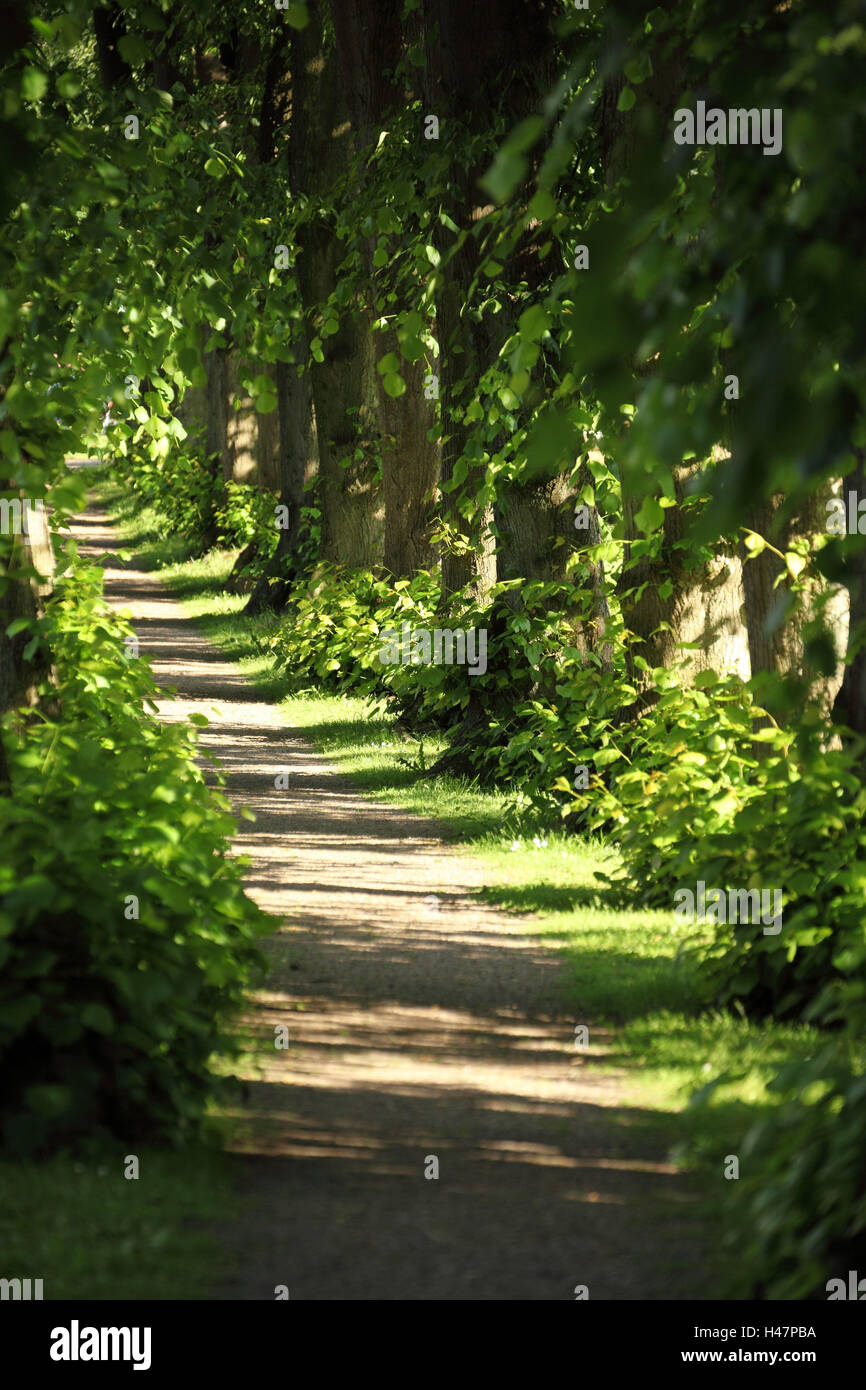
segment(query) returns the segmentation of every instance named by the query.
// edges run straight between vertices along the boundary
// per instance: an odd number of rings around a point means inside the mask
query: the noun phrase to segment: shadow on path
[[[211,721],[200,742],[224,764],[229,797],[255,811],[256,823],[241,821],[235,850],[251,857],[246,887],[258,904],[284,922],[266,945],[272,965],[267,989],[255,997],[248,1022],[260,1042],[260,1066],[248,1077],[249,1101],[232,1118],[240,1190],[249,1198],[243,1217],[220,1231],[227,1267],[215,1275],[215,1298],[273,1300],[275,1285],[288,1285],[291,1299],[573,1299],[575,1284],[587,1285],[591,1299],[678,1299],[707,1297],[705,1240],[688,1181],[666,1161],[663,1138],[647,1113],[627,1105],[622,1072],[596,1063],[616,1042],[567,1009],[562,958],[508,915],[470,895],[483,886],[483,870],[442,843],[433,823],[368,801],[301,739],[196,630],[153,575],[120,566],[108,553],[119,544],[103,513],[93,507],[71,527],[83,551],[105,562],[106,596],[114,606],[131,609],[143,656],[151,661],[159,685],[178,691],[160,701],[160,717],[174,721],[201,710]],[[590,1050],[574,1051],[574,1025],[590,1025]],[[275,1049],[275,1027],[289,1027],[289,1049]],[[424,1178],[432,1156],[439,1161],[439,1180]],[[288,789],[274,787],[279,771],[288,773]]]

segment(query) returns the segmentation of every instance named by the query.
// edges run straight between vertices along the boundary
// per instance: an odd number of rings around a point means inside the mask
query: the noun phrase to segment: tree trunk
[[[292,193],[310,198],[310,218],[299,228],[297,272],[310,335],[321,339],[323,360],[312,364],[311,376],[318,442],[323,559],[353,567],[367,567],[382,561],[383,519],[378,459],[379,449],[376,408],[377,385],[369,314],[356,304],[341,306],[338,332],[323,334],[322,312],[337,284],[336,271],[344,253],[332,227],[327,203],[336,180],[347,166],[350,150],[349,126],[334,48],[326,43],[326,7],[322,0],[314,0],[307,27],[293,34],[293,97],[290,148]]]
[[[589,526],[577,530],[574,525],[576,496],[591,478],[588,469],[580,470],[575,486],[564,473],[538,482],[512,486],[506,489],[496,509],[499,575],[504,579],[519,578],[544,582],[561,581],[573,585],[573,600],[564,610],[563,637],[586,657],[592,652],[601,655],[606,662],[612,657],[605,639],[609,607],[605,589],[604,567],[600,562],[588,559],[584,552],[600,543],[601,535],[597,508],[589,508]],[[577,587],[573,563],[576,552],[588,567],[587,587]],[[509,605],[516,609],[523,603],[518,590],[508,594]]]
[[[675,505],[664,510],[661,551],[654,559],[642,555],[632,564],[633,546],[641,535],[635,519],[642,500],[628,475],[620,470],[626,542],[624,561],[617,588],[625,624],[638,640],[628,648],[628,672],[638,692],[638,707],[651,697],[652,678],[636,667],[635,656],[643,657],[651,669],[684,662],[692,676],[705,669],[736,672],[746,680],[750,672],[743,616],[742,565],[735,543],[719,543],[717,554],[707,564],[689,555],[687,514],[682,509],[688,481],[705,465],[689,462],[673,469]],[[605,81],[600,104],[600,133],[606,185],[612,190],[631,169],[646,136],[633,111],[622,112],[617,109],[625,78],[618,70],[620,46],[626,36],[621,15],[611,11],[604,45],[613,70]],[[680,86],[684,56],[680,45],[673,45],[653,55],[653,73],[641,87],[642,99],[655,107],[657,131],[668,128]],[[635,375],[646,375],[644,364],[628,364]],[[634,712],[632,708],[620,712],[623,719]],[[695,650],[683,650],[684,643],[695,644]],[[721,457],[723,450],[715,449],[712,457]]]
[[[629,668],[631,680],[643,697],[652,679],[635,668],[634,655],[642,657],[650,667],[670,667],[681,660],[692,675],[706,669],[736,673],[747,680],[750,672],[743,616],[742,565],[735,544],[720,544],[716,555],[707,563],[689,561],[688,519],[682,508],[689,480],[700,470],[700,464],[685,464],[673,471],[677,505],[664,510],[661,552],[655,557],[642,556],[631,565],[631,547],[641,534],[634,521],[640,503],[624,492],[624,511],[627,542],[624,562],[617,588],[626,626],[639,641],[636,649],[629,646]],[[697,644],[697,650],[683,650],[683,643]]]
[[[241,373],[244,362],[241,352],[237,349],[228,350],[225,358],[226,424],[225,446],[223,454],[223,477],[224,481],[251,482],[256,478],[258,456],[258,419],[253,400],[242,384]]]
[[[208,328],[202,324],[197,335],[199,340],[200,384],[190,384],[173,409],[173,413],[186,430],[185,448],[192,451],[206,451],[209,400],[208,389],[208,366],[204,351],[205,344],[210,335]]]
[[[0,716],[15,705],[34,705],[37,701],[37,687],[51,672],[51,662],[42,646],[32,658],[25,658],[24,651],[33,636],[32,631],[25,629],[9,637],[6,629],[17,619],[33,620],[43,615],[45,599],[53,588],[54,554],[45,507],[28,512],[29,533],[22,528],[20,533],[0,538],[0,669]],[[39,578],[27,572],[31,568],[38,572]]]
[[[475,383],[489,362],[495,338],[487,317],[476,323],[464,312],[479,261],[478,243],[472,231],[490,210],[477,185],[490,162],[491,144],[483,146],[473,163],[466,162],[465,143],[470,136],[483,136],[490,131],[490,113],[501,107],[508,51],[514,63],[513,24],[516,9],[523,24],[529,17],[524,7],[507,0],[502,5],[490,0],[435,0],[426,34],[425,113],[439,120],[439,142],[450,155],[449,188],[442,207],[460,229],[470,232],[459,251],[452,253],[454,234],[434,223],[433,239],[443,263],[443,279],[436,296],[437,336],[440,345],[439,376],[443,437],[440,468],[442,522],[470,543],[466,554],[444,549],[442,557],[443,601],[466,586],[470,600],[480,604],[496,578],[492,505],[472,505],[484,477],[484,465],[472,464],[459,491],[448,488],[472,438],[472,427],[458,418],[468,404],[467,387]]]
[[[245,612],[252,614],[268,608],[278,612],[288,601],[293,583],[299,573],[298,554],[305,538],[302,527],[302,511],[305,487],[315,473],[317,462],[316,428],[309,373],[298,376],[294,365],[278,363],[276,368],[279,423],[279,454],[280,476],[279,502],[288,511],[288,526],[279,530],[277,548],[265,571],[252,590]]]
[[[400,371],[408,389],[399,397],[391,397],[384,388],[384,377],[377,373],[378,413],[381,442],[383,494],[385,507],[384,566],[395,577],[408,577],[434,563],[434,552],[430,542],[432,500],[439,472],[439,444],[428,436],[435,424],[435,402],[424,394],[425,363],[422,358],[414,363],[403,362]],[[332,0],[332,12],[345,96],[353,130],[356,151],[371,152],[396,102],[408,95],[398,93],[391,76],[399,61],[402,44],[402,0]],[[389,311],[381,273],[373,264],[375,237],[366,240],[366,269],[371,288],[371,308],[378,319]],[[399,352],[396,334],[389,329],[376,335],[377,357]]]
[[[536,108],[548,91],[548,67],[552,49],[549,14],[542,5],[528,6],[520,0],[437,0],[427,38],[426,114],[439,117],[440,141],[450,155],[449,187],[443,209],[467,236],[455,254],[453,234],[437,222],[434,237],[443,262],[443,282],[437,297],[437,335],[439,339],[443,442],[441,468],[443,521],[472,543],[468,553],[443,553],[443,598],[466,585],[471,598],[479,603],[497,576],[492,534],[492,507],[475,503],[486,469],[484,462],[471,462],[464,482],[455,491],[448,488],[462,459],[471,453],[473,427],[461,418],[471,388],[494,359],[512,326],[508,312],[476,316],[469,312],[470,288],[481,266],[481,225],[492,210],[478,184],[489,165],[496,146],[490,139],[491,114],[504,110],[512,126]],[[467,158],[468,141],[474,141],[475,157]]]
[[[205,397],[205,426],[204,433],[205,465],[214,481],[223,476],[228,419],[227,408],[227,370],[226,365],[227,349],[215,346],[211,351],[204,353],[206,376]],[[211,509],[203,537],[204,544],[210,547],[215,546],[218,540],[216,518]]]
[[[101,76],[104,86],[109,90],[132,82],[132,71],[119,52],[118,43],[126,34],[125,20],[120,6],[112,0],[112,3],[95,7],[93,11],[93,22],[97,53]]]
[[[806,651],[807,627],[816,615],[821,595],[828,593],[828,585],[816,582],[789,608],[791,593],[786,568],[779,556],[767,550],[743,564],[746,620],[752,673],[769,672],[801,682],[805,701],[816,702],[828,716],[843,680],[842,663],[846,636],[848,595],[843,588],[831,585],[824,615],[835,651],[835,669],[829,677],[819,674],[808,664]],[[826,503],[832,493],[832,484],[828,482],[807,495],[795,514],[783,522],[780,510],[784,499],[778,495],[754,507],[746,524],[783,553],[791,549],[794,538],[803,537],[811,540],[826,533],[827,514]],[[776,586],[778,576],[785,575],[782,583]]]
[[[384,389],[382,376],[378,376],[378,397],[385,509],[384,566],[396,578],[409,577],[434,565],[436,556],[430,538],[433,527],[433,511],[440,464],[438,438],[428,438],[435,425],[435,405],[425,395],[426,362],[422,359],[414,363],[403,363],[400,370],[408,388],[400,398],[391,398]],[[388,331],[380,337],[382,352],[396,352],[396,335]]]
[[[866,734],[866,545],[848,559],[846,585],[849,597],[849,627],[847,661],[842,682],[836,697],[833,709],[834,721],[843,723],[856,734]],[[859,499],[866,498],[866,450],[859,448],[854,451],[854,466],[843,480],[841,496],[847,512],[848,493],[854,491]]]

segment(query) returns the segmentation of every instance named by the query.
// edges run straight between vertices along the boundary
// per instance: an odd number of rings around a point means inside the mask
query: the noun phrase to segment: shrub
[[[739,1180],[725,1185],[725,1241],[737,1259],[731,1297],[779,1299],[827,1298],[826,1282],[832,1277],[846,1280],[849,1267],[863,1269],[866,1258],[866,1155],[862,1144],[866,1121],[866,1079],[862,1047],[849,1049],[836,1040],[812,1059],[789,1063],[769,1084],[779,1103],[749,1130],[740,1150],[741,1172]]]
[[[266,561],[276,548],[278,534],[275,522],[276,496],[251,484],[230,480],[223,483],[219,493],[215,514],[217,533],[222,543],[229,547],[246,546],[254,542],[257,555]]]
[[[371,571],[350,570],[322,563],[309,573],[306,582],[295,589],[291,608],[270,643],[277,663],[292,672],[300,680],[317,680],[328,689],[382,697],[391,690],[397,668],[385,666],[379,661],[380,633],[405,621],[425,627],[432,622],[440,588],[435,577],[423,572],[408,580],[391,581]]]
[[[655,673],[666,683],[657,702],[622,740],[610,769],[609,787],[594,798],[593,817],[614,825],[627,868],[615,891],[650,906],[674,908],[674,889],[704,881],[708,888],[781,889],[784,907],[779,934],[765,934],[761,924],[715,924],[696,947],[717,1000],[738,1001],[752,1012],[830,1020],[839,1016],[835,996],[842,981],[866,964],[866,874],[857,866],[866,848],[866,831],[862,827],[866,796],[858,770],[859,749],[823,748],[820,728],[805,722],[798,736],[766,723],[766,712],[754,703],[750,689],[735,678],[720,682],[707,672],[698,687],[680,687],[671,673]]]
[[[213,1054],[233,1054],[232,1018],[264,962],[255,942],[271,923],[242,893],[242,863],[227,854],[235,823],[224,795],[208,787],[194,762],[195,734],[185,725],[163,725],[153,716],[155,685],[145,662],[125,655],[124,625],[103,606],[99,569],[76,567],[61,583],[44,619],[56,665],[58,687],[44,690],[44,708],[8,714],[2,725],[13,795],[0,801],[0,963],[0,1122],[5,1140],[16,1153],[40,1152],[93,1135],[180,1142],[199,1130],[206,1105],[225,1086],[209,1065]]]
[[[274,510],[277,500],[275,495],[252,484],[222,479],[215,456],[209,460],[199,453],[177,450],[165,458],[154,459],[145,451],[128,446],[127,457],[114,462],[115,472],[135,494],[162,516],[171,532],[191,542],[201,550],[212,544],[233,548],[250,548],[252,557],[244,567],[245,577],[252,578],[262,571],[276,548],[278,537]]]
[[[494,586],[483,608],[473,607],[461,593],[451,596],[447,614],[442,609],[438,574],[427,571],[397,582],[371,571],[351,571],[320,564],[294,592],[292,606],[271,642],[277,662],[301,680],[316,680],[331,689],[367,695],[406,718],[417,728],[457,729],[470,712],[483,706],[483,716],[473,722],[471,737],[462,747],[468,770],[482,780],[520,786],[522,796],[556,814],[564,799],[554,780],[567,774],[569,790],[577,745],[601,739],[622,696],[622,671],[562,641],[563,610],[580,611],[571,583],[506,581]],[[388,629],[398,633],[407,621],[411,628],[484,628],[487,632],[487,670],[470,676],[465,665],[384,663],[378,658]]]
[[[165,458],[152,459],[148,453],[130,446],[129,457],[115,461],[115,471],[135,493],[164,516],[171,532],[203,547],[206,535],[213,534],[214,519],[225,494],[223,481],[212,462],[199,455],[178,449]]]

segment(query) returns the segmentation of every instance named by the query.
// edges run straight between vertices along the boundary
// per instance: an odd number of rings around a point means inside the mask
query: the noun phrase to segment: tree
[[[433,237],[442,265],[436,284],[443,432],[441,471],[444,524],[465,540],[459,548],[444,550],[442,568],[444,596],[464,588],[479,602],[495,579],[492,501],[478,501],[487,468],[466,411],[470,397],[469,388],[494,361],[513,324],[506,310],[501,319],[478,307],[476,299],[486,221],[494,209],[478,187],[492,157],[494,125],[507,109],[509,121],[533,109],[545,89],[551,43],[548,7],[509,0],[504,5],[493,0],[439,0],[432,8],[426,35],[427,80],[424,93],[428,112],[438,118],[443,154],[448,161],[442,212]],[[520,34],[519,49],[514,46],[514,35]]]
[[[385,509],[383,566],[396,578],[409,577],[432,562],[430,511],[439,468],[439,444],[435,436],[436,412],[433,393],[425,390],[426,364],[420,351],[414,361],[406,359],[398,373],[377,372],[377,406],[382,458],[382,486]],[[412,93],[401,89],[395,78],[404,51],[400,0],[332,0],[333,22],[347,108],[352,122],[360,181],[375,188],[377,167],[372,167],[379,142],[398,104],[410,100]],[[372,233],[365,238],[365,275],[370,288],[370,310],[379,322],[387,320],[388,326],[377,334],[378,358],[399,360],[400,344],[389,307],[386,276],[375,265],[375,238]]]
[[[323,0],[311,7],[310,24],[292,35],[293,84],[290,147],[291,184],[294,197],[305,200],[305,214],[297,230],[297,273],[315,360],[310,370],[318,443],[323,558],[353,567],[365,567],[381,559],[383,522],[379,476],[375,364],[369,314],[340,272],[341,248],[334,234],[332,202],[335,186],[351,160],[351,136],[336,54],[328,35],[328,12]]]

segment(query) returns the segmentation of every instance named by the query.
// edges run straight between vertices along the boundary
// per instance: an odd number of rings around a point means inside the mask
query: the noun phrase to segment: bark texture
[[[794,602],[784,561],[769,549],[744,564],[745,609],[752,673],[768,672],[802,681],[806,700],[816,702],[828,716],[843,681],[843,666],[848,620],[848,592],[843,588],[816,581]],[[794,514],[783,516],[784,498],[779,494],[754,507],[747,522],[749,528],[769,540],[774,547],[784,553],[792,548],[793,540],[802,537],[812,541],[826,532],[826,503],[833,491],[829,482],[808,495]],[[835,650],[835,667],[832,675],[823,676],[808,663],[806,648],[807,628],[821,609]]]
[[[542,4],[529,6],[515,0],[435,0],[427,33],[427,113],[440,119],[440,140],[452,156],[446,210],[459,229],[470,233],[455,254],[453,234],[440,225],[434,234],[443,262],[443,280],[437,296],[437,330],[440,346],[439,386],[442,403],[443,440],[441,462],[443,520],[472,542],[472,549],[463,554],[445,551],[442,560],[443,597],[466,586],[472,598],[480,602],[496,578],[492,507],[460,506],[460,492],[471,500],[482,482],[483,464],[470,466],[465,482],[457,492],[448,488],[472,438],[472,427],[457,417],[467,403],[464,393],[467,380],[476,379],[495,358],[508,330],[507,315],[477,315],[467,311],[471,286],[482,260],[479,233],[492,208],[477,183],[489,166],[492,154],[489,137],[492,113],[505,111],[511,125],[535,108],[545,84],[545,64],[540,59],[550,50],[550,10]],[[467,140],[477,139],[475,159],[466,157]]]
[[[849,598],[849,627],[847,660],[842,681],[834,703],[834,718],[858,734],[866,734],[866,546],[848,560],[846,585]],[[846,505],[849,492],[854,491],[859,499],[866,498],[866,449],[855,450],[853,467],[843,480],[841,495]]]
[[[37,701],[37,685],[51,673],[51,661],[42,647],[29,660],[23,654],[33,634],[26,629],[11,636],[7,636],[7,628],[17,619],[33,620],[43,615],[45,599],[53,589],[54,557],[47,513],[44,509],[30,511],[28,519],[29,535],[22,525],[21,533],[2,538],[3,544],[0,554],[0,715],[16,705],[34,705]]]
[[[310,24],[293,35],[293,95],[290,158],[292,189],[310,199],[310,218],[299,230],[298,278],[311,336],[321,336],[323,360],[312,365],[311,378],[317,429],[322,527],[322,559],[355,568],[381,563],[384,523],[380,479],[376,373],[369,314],[358,302],[341,306],[337,332],[323,334],[322,312],[337,284],[337,270],[344,253],[336,235],[327,201],[330,190],[349,162],[351,147],[350,129],[336,55],[327,27],[327,7],[319,0],[310,6]]]
[[[384,388],[384,377],[377,373],[377,402],[382,458],[382,485],[385,509],[384,564],[394,577],[408,577],[433,563],[434,552],[430,542],[432,500],[439,472],[439,441],[427,438],[435,426],[435,402],[425,394],[424,379],[429,367],[422,358],[414,363],[402,362],[400,372],[407,386],[402,396],[392,397]],[[332,12],[344,91],[357,152],[371,153],[396,103],[404,98],[392,78],[402,52],[402,0],[332,0]],[[375,237],[366,240],[366,268],[372,293],[371,308],[378,318],[388,311],[382,273],[373,263]],[[376,334],[377,357],[400,353],[395,332],[388,330]]]
[[[720,544],[716,554],[706,564],[694,557],[688,533],[688,517],[682,508],[687,484],[699,469],[698,464],[686,464],[673,471],[677,505],[664,510],[661,552],[655,557],[642,556],[632,563],[632,545],[642,535],[635,521],[639,500],[626,495],[624,503],[627,543],[625,560],[618,586],[625,624],[637,639],[637,646],[630,649],[630,656],[639,655],[653,668],[683,662],[692,676],[705,669],[736,673],[747,680],[750,672],[743,608],[743,566],[735,544]],[[636,669],[632,659],[631,677],[640,691],[650,680]],[[682,644],[697,644],[693,650],[684,649]]]
[[[298,376],[295,368],[289,364],[277,363],[279,503],[287,509],[288,525],[279,529],[277,548],[265,571],[253,587],[245,612],[255,613],[267,608],[279,610],[287,604],[299,567],[299,553],[305,538],[302,520],[305,490],[317,469],[316,427],[309,374]]]

